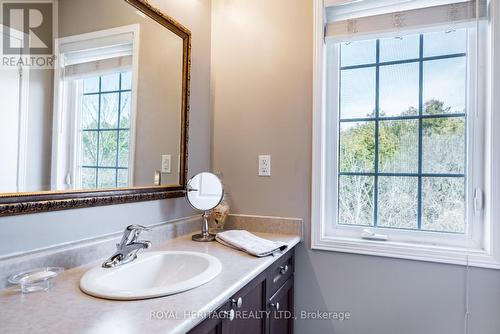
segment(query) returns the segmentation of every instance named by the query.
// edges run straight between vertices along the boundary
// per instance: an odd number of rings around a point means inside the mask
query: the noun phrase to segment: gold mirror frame
[[[123,0],[183,39],[183,70],[181,122],[180,175],[179,174],[180,185],[168,187],[163,186],[128,188],[113,190],[62,191],[48,192],[0,194],[0,217],[70,209],[84,208],[109,205],[183,197],[185,193],[188,169],[188,140],[189,118],[190,83],[191,51],[191,32],[181,24],[151,5],[145,0]]]

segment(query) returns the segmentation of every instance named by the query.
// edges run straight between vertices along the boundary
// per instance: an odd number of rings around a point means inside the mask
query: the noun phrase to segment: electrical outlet
[[[171,173],[171,155],[162,155],[162,159],[161,172],[164,173]]]
[[[271,176],[271,155],[259,155],[258,159],[259,163],[258,170],[258,175],[261,176]]]

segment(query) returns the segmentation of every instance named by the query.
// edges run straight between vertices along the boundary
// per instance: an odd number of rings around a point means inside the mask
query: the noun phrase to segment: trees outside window
[[[466,94],[467,32],[459,30],[344,43],[340,44],[339,98],[338,223],[342,225],[355,225],[455,233],[466,233],[466,129],[467,125]]]
[[[81,144],[79,148],[80,156],[80,181],[82,189],[129,187],[128,172],[130,138],[131,94],[131,72],[120,72],[82,79],[83,89],[80,99],[81,110],[80,121]]]

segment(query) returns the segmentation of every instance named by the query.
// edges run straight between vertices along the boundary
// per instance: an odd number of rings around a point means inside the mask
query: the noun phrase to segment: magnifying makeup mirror
[[[211,210],[218,206],[222,200],[224,195],[224,189],[221,180],[214,174],[207,172],[203,172],[196,175],[189,180],[187,184],[187,189],[186,196],[187,200],[192,207],[203,212],[203,220],[200,234],[193,235],[191,240],[199,242],[209,242],[215,240],[215,235],[210,233],[209,234],[208,219]]]

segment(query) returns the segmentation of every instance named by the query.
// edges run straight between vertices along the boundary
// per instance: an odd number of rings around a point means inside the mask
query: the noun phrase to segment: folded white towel
[[[283,242],[273,241],[258,237],[248,231],[242,230],[230,230],[228,231],[221,232],[216,235],[216,239],[219,243],[232,248],[243,251],[251,255],[258,257],[264,257],[272,254],[278,251],[283,251],[289,246]]]

